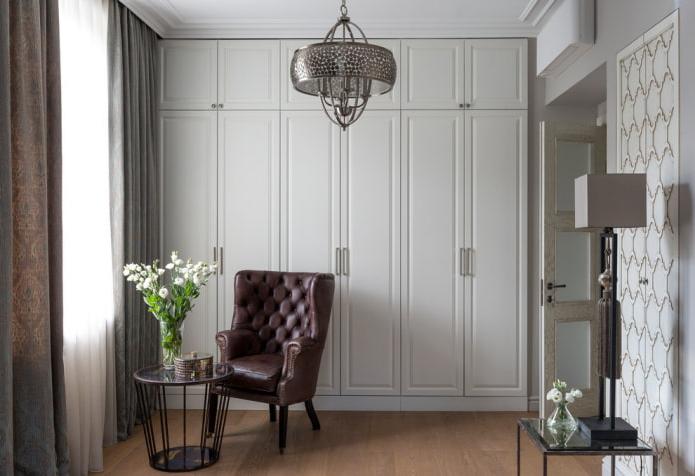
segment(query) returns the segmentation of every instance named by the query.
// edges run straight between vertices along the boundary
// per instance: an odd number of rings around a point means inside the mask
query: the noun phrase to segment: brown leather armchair
[[[234,369],[233,376],[222,385],[216,387],[210,395],[209,424],[214,423],[217,395],[223,394],[232,397],[267,403],[269,407],[271,421],[276,421],[276,405],[280,407],[279,447],[281,454],[286,445],[288,405],[304,402],[314,431],[321,428],[311,400],[315,392],[321,358],[330,319],[335,285],[333,274],[305,273],[289,273],[266,271],[239,271],[235,277],[235,295],[234,312],[231,330],[220,331],[216,336],[221,362],[230,362]]]

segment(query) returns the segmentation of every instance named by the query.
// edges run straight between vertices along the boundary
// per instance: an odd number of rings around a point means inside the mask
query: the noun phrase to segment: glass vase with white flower
[[[189,258],[186,262],[178,256],[178,252],[174,251],[170,255],[171,261],[162,268],[159,267],[159,260],[154,260],[151,265],[131,263],[124,266],[123,273],[127,281],[135,284],[136,290],[142,293],[143,299],[147,306],[148,310],[160,323],[160,335],[164,368],[174,368],[174,359],[181,355],[182,336],[183,322],[193,307],[195,299],[199,297],[202,287],[206,285],[210,277],[216,270],[216,263],[210,264],[202,262],[193,263]],[[165,274],[168,270],[170,278],[165,282]]]
[[[576,400],[582,398],[583,394],[580,390],[576,389],[567,390],[567,383],[558,379],[553,382],[553,388],[547,392],[546,399],[552,401],[556,406],[553,412],[546,422],[546,426],[552,430],[573,431],[577,426],[577,422],[570,412],[568,406]]]

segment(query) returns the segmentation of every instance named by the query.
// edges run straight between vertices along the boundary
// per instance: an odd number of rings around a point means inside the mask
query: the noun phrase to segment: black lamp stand
[[[606,269],[607,259],[607,251],[610,258],[611,282],[610,329],[609,335],[610,339],[610,386],[609,417],[605,416],[605,376],[600,375],[599,382],[599,411],[598,416],[587,417],[578,419],[579,430],[594,440],[637,440],[637,430],[622,418],[616,417],[616,380],[618,365],[618,348],[617,334],[620,330],[618,325],[619,319],[618,313],[617,286],[617,258],[618,242],[617,235],[612,228],[605,228],[601,235],[601,270]],[[603,369],[599,369],[601,375]]]

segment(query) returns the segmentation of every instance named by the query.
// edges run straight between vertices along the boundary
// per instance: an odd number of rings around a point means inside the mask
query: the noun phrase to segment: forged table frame
[[[208,397],[213,386],[231,376],[233,371],[232,367],[226,364],[215,364],[212,376],[192,377],[188,380],[175,377],[173,369],[168,370],[159,365],[142,368],[133,374],[138,402],[142,418],[142,422],[150,466],[155,469],[168,472],[180,472],[191,471],[207,467],[215,463],[219,458],[229,402],[229,397],[222,396],[214,402],[215,408],[209,408]],[[192,441],[187,439],[186,390],[189,385],[204,385],[205,393],[200,428],[200,436]],[[166,387],[182,387],[183,417],[182,445],[171,446],[169,435],[169,419],[166,399],[167,395]],[[214,413],[215,417],[212,428],[206,428],[208,413]],[[153,423],[153,415],[159,414],[159,423]],[[148,385],[155,389],[147,389]]]
[[[615,456],[652,456],[652,476],[658,476],[658,452],[641,440],[628,442],[622,441],[592,441],[577,429],[567,439],[565,445],[559,445],[555,442],[548,441],[544,433],[548,431],[545,427],[545,420],[534,418],[532,419],[518,419],[517,424],[516,447],[516,475],[521,476],[521,430],[525,432],[536,448],[542,453],[543,459],[542,475],[547,476],[547,456],[611,456],[611,475],[615,475]]]

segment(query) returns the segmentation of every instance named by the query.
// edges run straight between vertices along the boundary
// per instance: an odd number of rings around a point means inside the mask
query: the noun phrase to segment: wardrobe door
[[[295,50],[309,44],[316,43],[320,43],[322,39],[295,39],[291,40],[282,40],[280,53],[281,57],[281,108],[284,110],[322,110],[321,102],[319,97],[305,94],[295,90],[292,84],[290,74],[290,69],[291,63]]]
[[[460,266],[461,249],[463,245],[463,113],[458,111],[403,111],[402,116],[402,171],[403,175],[402,264],[402,386],[404,395],[428,395],[455,396],[463,394],[463,279]]]
[[[220,328],[230,329],[234,306],[234,277],[237,272],[244,269],[279,270],[279,198],[280,138],[279,125],[280,119],[278,111],[226,111],[218,113],[219,230],[219,251],[218,257],[221,261],[219,306],[220,312]]]
[[[217,235],[217,219],[216,215],[217,201],[216,173],[217,165],[216,130],[217,113],[202,111],[162,111],[160,115],[160,156],[162,160],[162,177],[163,261],[168,261],[170,252],[176,249],[183,260],[189,258],[193,261],[213,262]],[[208,285],[203,288],[200,296],[186,319],[183,334],[183,352],[204,351],[216,354],[215,335],[217,331],[216,276],[212,276]]]
[[[403,109],[456,109],[463,108],[464,86],[464,40],[429,40],[402,40],[401,45],[402,67],[401,82],[401,105]]]
[[[217,102],[217,40],[160,40],[158,45],[159,53],[159,104],[160,110],[207,110],[216,109]]]
[[[280,47],[280,40],[227,40],[218,42],[218,66],[219,70],[218,89],[218,109],[228,110],[233,109],[260,110],[273,109],[278,110],[280,106],[280,61],[279,57]]]
[[[400,122],[400,111],[368,111],[342,136],[348,138],[343,147],[341,180],[343,193],[341,222],[342,232],[341,308],[342,394],[373,395],[400,395]]]
[[[396,81],[392,89],[389,93],[371,97],[368,102],[367,110],[400,109],[400,86],[401,64],[400,59],[401,41],[396,39],[378,39],[376,40],[370,40],[370,43],[389,49],[393,53],[397,68],[397,74]]]
[[[283,271],[336,273],[336,252],[340,245],[339,237],[340,197],[340,137],[339,128],[330,122],[322,111],[289,111],[281,113],[281,241],[280,264]],[[336,277],[336,288],[330,326],[323,354],[317,389],[318,394],[331,395],[339,394],[340,384],[339,320],[340,284]]]
[[[466,111],[466,246],[469,250],[466,284],[468,301],[466,308],[466,396],[525,396],[527,388],[526,340],[527,336],[527,141],[526,111]]]
[[[465,93],[467,108],[478,109],[527,109],[527,39],[478,39],[465,41],[466,67]]]

